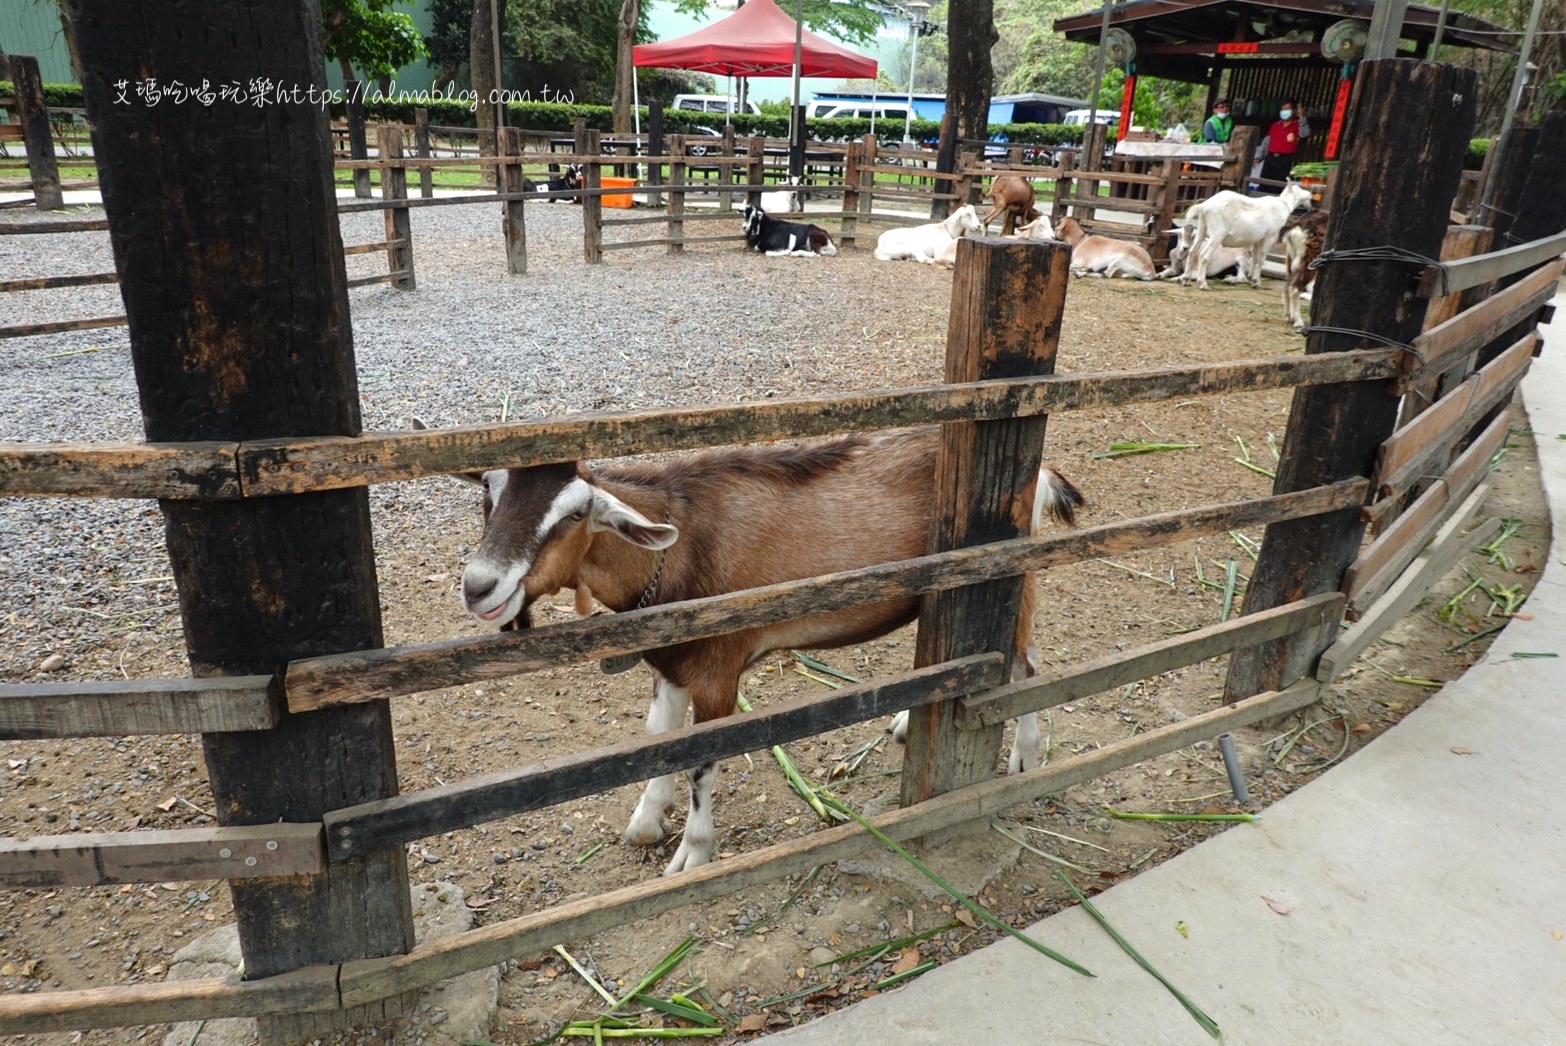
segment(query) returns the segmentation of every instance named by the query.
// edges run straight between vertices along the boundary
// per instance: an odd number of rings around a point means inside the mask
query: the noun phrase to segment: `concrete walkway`
[[[1227,832],[1095,898],[1108,920],[1221,1027],[1226,1042],[1237,1046],[1566,1045],[1566,659],[1512,659],[1513,652],[1566,652],[1566,543],[1556,542],[1526,612],[1499,634],[1485,659],[1355,756],[1267,810],[1263,820]],[[771,1036],[780,1046],[893,1042],[901,1046],[1084,1044],[1155,1046],[1214,1042],[1155,980],[1139,969],[1083,911],[1074,907],[1032,927],[1036,937],[1094,970],[1096,979],[1083,979],[1009,939],[936,969],[907,987],[863,1002],[803,1027]],[[1555,527],[1566,517],[1566,338],[1566,296],[1560,296],[1553,335],[1522,386]],[[1277,914],[1263,896],[1289,909]]]

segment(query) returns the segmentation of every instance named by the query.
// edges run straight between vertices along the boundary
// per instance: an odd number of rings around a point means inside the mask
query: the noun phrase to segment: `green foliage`
[[[471,30],[472,0],[430,0],[428,8],[433,30],[424,37],[427,64],[447,75],[453,75],[468,63]]]
[[[1465,170],[1480,170],[1483,166],[1490,143],[1488,138],[1476,138],[1470,140],[1465,154],[1463,166]]]
[[[566,90],[576,104],[608,104],[613,97],[617,52],[617,27],[622,0],[509,0],[505,16],[505,37],[502,46],[510,60],[505,83],[510,88],[524,90],[541,99],[546,89],[554,95]],[[638,41],[648,39],[647,3],[639,5]]]
[[[323,50],[328,61],[347,61],[363,75],[370,78],[391,76],[401,67],[417,61],[426,55],[423,36],[409,15],[389,9],[394,5],[408,0],[322,0]]]
[[[828,34],[852,44],[865,44],[874,39],[876,32],[884,23],[882,5],[871,0],[803,0],[804,25],[811,31]],[[674,0],[675,10],[688,15],[701,15],[708,12],[711,6],[708,0]],[[793,18],[798,0],[779,0],[779,6]]]
[[[991,53],[997,94],[1037,92],[1084,98],[1088,96],[1095,59],[1095,48],[1069,41],[1052,30],[1054,20],[1079,13],[1093,5],[1077,0],[996,0],[994,17],[999,39]]]
[[[50,83],[46,82],[41,85],[46,105],[51,108],[83,108],[85,104],[83,89],[80,85],[72,83]],[[0,79],[0,96],[13,97],[15,92],[14,83],[5,79]]]

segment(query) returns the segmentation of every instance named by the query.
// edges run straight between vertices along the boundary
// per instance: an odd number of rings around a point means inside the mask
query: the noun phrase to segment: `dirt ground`
[[[996,937],[955,917],[952,904],[884,859],[866,857],[563,946],[607,984],[630,985],[689,934],[700,944],[659,989],[685,993],[746,1030],[788,1026],[878,991],[877,982],[929,959],[944,963]],[[1498,603],[1516,611],[1549,547],[1530,434],[1519,412],[1487,514],[1521,521],[1494,556],[1473,552],[1415,612],[1381,641],[1315,706],[1285,725],[1237,732],[1240,752],[1258,808],[1315,778],[1326,764],[1355,754],[1482,654]],[[1286,420],[1288,393],[1247,393],[1051,417],[1045,455],[1088,495],[1085,526],[1270,492],[1270,480],[1239,460],[1270,469]],[[651,684],[645,666],[612,678],[585,664],[393,700],[400,785],[406,792],[643,735]],[[158,981],[181,944],[232,915],[221,881],[0,894],[0,988],[9,993]],[[672,850],[632,848],[619,838],[639,789],[629,788],[409,845],[411,880],[457,882],[484,925],[658,875]],[[213,825],[211,798],[194,736],[4,743],[0,790],[8,835]],[[1046,670],[1218,622],[1230,563],[1243,586],[1259,530],[1049,571],[1034,631]],[[1058,370],[1081,373],[1299,353],[1304,343],[1282,323],[1279,284],[1201,292],[1163,284],[1079,280],[1071,286]],[[1104,810],[1192,812],[1235,809],[1214,743],[1204,742],[1010,811],[1000,820],[1032,846],[1074,864],[1073,878],[1090,892],[1136,874],[1222,829],[1211,825],[1116,822]],[[408,510],[394,496],[377,505],[377,551],[389,645],[476,633],[457,598],[458,574],[477,536],[477,515],[413,543],[383,516]],[[1227,659],[1218,659],[1059,707],[1041,725],[1054,761],[1214,708]],[[894,384],[920,384],[939,376],[949,273],[908,263],[893,278],[861,248],[822,263],[932,303],[917,317],[867,308],[861,334],[838,345],[839,354],[875,354],[878,373]],[[1067,904],[1052,862],[979,823],[960,844],[941,847],[938,867],[1001,919],[1023,926]],[[815,815],[792,792],[768,751],[723,763],[715,792],[720,858],[817,830]],[[493,1042],[515,1044],[544,1038],[567,1020],[595,1015],[603,1003],[557,953],[540,953],[507,965]],[[801,772],[818,783],[867,742],[883,742],[834,790],[863,811],[896,802],[899,753],[879,723],[868,723],[786,746]],[[177,617],[160,614],[138,629],[82,631],[65,650],[81,678],[164,675],[184,670]],[[810,652],[834,668],[866,679],[911,667],[913,630],[848,649]],[[742,689],[757,707],[822,689],[785,651],[747,673]],[[165,1027],[28,1037],[34,1043],[104,1043],[162,1037]],[[808,367],[781,367],[765,381],[779,397],[819,392]],[[945,925],[933,938],[874,958],[832,965],[833,957]],[[1118,441],[1185,443],[1191,448],[1115,458],[1102,457]],[[170,583],[153,580],[136,597],[161,605],[175,599]],[[5,664],[6,681],[47,678],[13,659]],[[456,498],[457,481],[434,478],[419,484]],[[538,620],[570,616],[569,592]],[[12,614],[5,627],[20,636],[37,624]],[[1164,928],[1122,927],[1132,938]],[[1496,599],[1469,584],[1479,576]]]

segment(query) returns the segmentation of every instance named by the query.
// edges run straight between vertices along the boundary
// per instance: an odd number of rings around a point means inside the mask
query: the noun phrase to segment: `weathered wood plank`
[[[370,276],[348,279],[345,286],[350,289],[381,283],[393,283],[398,279],[398,274],[394,272],[389,272]]]
[[[1437,266],[1428,266],[1422,271],[1418,294],[1426,298],[1436,298],[1498,279],[1556,258],[1566,251],[1566,231],[1547,238]]]
[[[675,909],[700,903],[876,848],[879,844],[855,823],[832,828],[665,878],[659,878],[420,945],[405,956],[343,964],[340,974],[344,1005],[371,1000],[545,950],[562,940],[575,940]],[[936,797],[914,807],[895,810],[869,819],[881,832],[900,842],[994,815],[1019,803],[1054,794],[1118,769],[1313,704],[1319,696],[1320,684],[1308,679],[1284,691],[1264,694],[1117,742],[1081,756],[1060,760],[1022,774],[993,778]]]
[[[462,781],[328,812],[324,819],[331,861],[346,860],[374,850],[513,815],[783,743],[998,685],[1006,677],[1005,656],[987,653],[914,670],[883,681],[803,698],[747,715],[729,717],[589,751],[552,758],[531,766],[479,775]]]
[[[161,444],[8,444],[0,448],[0,495],[56,496],[130,498],[237,498],[241,495],[236,460],[238,443],[189,442]]]
[[[1070,249],[1064,243],[964,238],[957,246],[946,349],[945,380],[955,382],[1053,372],[1069,280]],[[1030,418],[943,424],[934,477],[935,498],[929,549],[937,552],[1028,535],[1047,418]],[[921,599],[915,650],[915,665],[936,664],[990,649],[1014,653],[1020,611],[1034,607],[1033,578],[1018,576],[925,593]],[[1001,746],[1002,725],[964,732],[955,726],[955,706],[950,702],[913,708],[908,716],[900,801],[904,807],[993,775]]]
[[[39,235],[96,231],[107,231],[108,223],[106,219],[77,220],[17,223],[0,223],[0,236],[17,235]]]
[[[1527,365],[1539,340],[1537,333],[1530,333],[1489,365],[1477,372],[1399,429],[1382,444],[1378,453],[1376,473],[1378,477],[1393,475],[1410,461],[1428,451],[1431,445],[1438,442],[1450,443],[1467,432],[1469,428],[1455,429],[1475,402],[1488,397],[1508,378]]]
[[[1322,654],[1314,674],[1319,683],[1328,684],[1338,678],[1362,651],[1390,627],[1408,615],[1438,579],[1453,567],[1465,552],[1487,541],[1500,525],[1499,519],[1491,519],[1466,536],[1463,531],[1483,507],[1487,487],[1473,493],[1462,507],[1440,529],[1432,541],[1381,598]]]
[[[1014,682],[957,701],[957,725],[964,730],[999,724],[1028,712],[1034,712],[1094,694],[1299,631],[1319,629],[1340,620],[1345,600],[1341,593],[1323,593],[1295,602],[1203,628],[1194,632],[1082,662],[1063,672]]]
[[[83,330],[98,329],[125,325],[128,321],[124,315],[98,317],[0,327],[0,339],[34,336]]]
[[[369,243],[345,247],[343,252],[345,256],[351,256],[376,253],[393,249],[398,247],[405,246],[405,241],[398,239],[394,239],[379,242]]]
[[[100,886],[127,883],[294,876],[320,873],[326,864],[323,828],[319,823],[281,824],[58,835],[0,839],[0,889]]]
[[[272,692],[273,676],[254,675],[226,677],[90,682],[0,684],[0,740],[265,730],[277,724],[279,703]]]
[[[0,996],[0,1034],[36,1034],[83,1029],[156,1024],[250,1016],[278,1012],[314,1012],[335,1010],[339,1005],[338,965],[314,966],[259,980],[241,981],[236,978],[141,983],[134,985]]]
[[[29,278],[0,281],[0,293],[114,284],[118,282],[118,274],[114,272],[92,274]]]
[[[1475,352],[1517,323],[1536,312],[1555,295],[1564,262],[1546,264],[1524,279],[1418,336],[1411,342],[1418,355],[1411,353],[1405,357],[1405,373],[1398,382],[1397,391],[1401,393],[1416,387],[1422,382],[1450,369],[1464,357]]]
[[[1476,378],[1490,377],[1471,399],[1458,422],[1442,430],[1430,441],[1411,454],[1406,462],[1388,474],[1376,476],[1377,498],[1398,497],[1412,489],[1426,473],[1438,471],[1444,462],[1435,460],[1447,452],[1466,434],[1482,423],[1490,411],[1509,400],[1524,376],[1531,361],[1532,334],[1519,342],[1485,368]]]
[[[286,702],[292,711],[304,711],[512,675],[557,664],[629,651],[641,651],[882,599],[901,598],[1139,548],[1157,547],[1228,530],[1354,508],[1362,504],[1370,481],[1358,478],[1316,489],[1168,513],[1066,533],[965,548],[915,559],[724,595],[509,632],[291,661],[286,674]]]
[[[240,451],[247,496],[320,490],[451,473],[785,438],[799,438],[948,421],[991,420],[1214,394],[1395,378],[1401,354],[1396,350],[1369,350],[1318,357],[1297,356],[1133,371],[1017,378],[708,408],[685,408],[583,415],[549,421],[451,427],[417,431],[368,433],[356,438],[247,441]]]

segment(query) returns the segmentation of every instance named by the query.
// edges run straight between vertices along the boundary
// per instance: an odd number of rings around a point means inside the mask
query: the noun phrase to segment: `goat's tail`
[[[1035,534],[1040,530],[1044,513],[1048,513],[1055,520],[1068,526],[1075,525],[1076,510],[1086,502],[1083,495],[1071,482],[1051,467],[1045,466],[1040,468],[1033,507],[1032,524]]]

